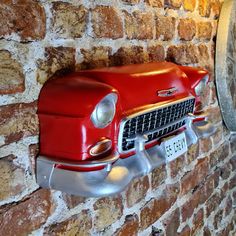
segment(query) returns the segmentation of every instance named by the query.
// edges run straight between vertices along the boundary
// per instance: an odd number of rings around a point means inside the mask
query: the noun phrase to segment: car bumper
[[[146,150],[144,147],[145,141],[142,137],[138,137],[136,144],[136,154],[125,159],[119,159],[119,155],[115,154],[97,162],[69,163],[62,163],[59,161],[42,156],[37,157],[37,181],[40,186],[43,187],[59,190],[70,194],[88,197],[100,197],[114,195],[124,190],[134,178],[148,174],[150,172],[157,167],[167,162],[165,155],[165,150],[162,143]],[[189,116],[186,125],[186,129],[184,130],[188,147],[197,142],[199,138],[207,138],[215,132],[215,127],[209,122],[205,120],[198,121],[193,123],[192,121],[200,117]],[[73,171],[57,168],[56,167],[57,164],[61,164],[69,166],[81,166],[86,167],[105,166],[107,167],[97,171],[81,172]]]

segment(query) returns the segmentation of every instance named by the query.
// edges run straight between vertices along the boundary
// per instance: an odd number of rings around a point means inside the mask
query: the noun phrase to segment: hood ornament
[[[157,96],[162,97],[167,97],[172,96],[179,90],[177,88],[173,87],[172,88],[164,90],[161,90],[157,91]]]

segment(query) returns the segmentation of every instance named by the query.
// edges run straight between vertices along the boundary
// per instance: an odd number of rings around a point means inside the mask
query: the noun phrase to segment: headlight
[[[198,96],[202,95],[209,79],[209,75],[204,76],[203,78],[195,88],[196,95]]]
[[[116,108],[117,95],[113,93],[111,93],[101,100],[96,106],[91,116],[91,119],[95,127],[99,128],[103,128],[105,127],[112,122],[113,119],[115,114]]]

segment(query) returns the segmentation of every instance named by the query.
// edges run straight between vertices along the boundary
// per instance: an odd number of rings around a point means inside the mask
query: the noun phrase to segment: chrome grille
[[[148,138],[147,142],[150,142],[176,130],[185,125],[185,118],[188,113],[192,113],[194,109],[195,99],[191,97],[190,98],[164,106],[158,107],[154,110],[140,114],[129,119],[125,120],[120,131],[119,146],[121,148],[121,152],[126,152],[132,150],[134,147],[134,139],[138,134],[140,135],[147,134]]]

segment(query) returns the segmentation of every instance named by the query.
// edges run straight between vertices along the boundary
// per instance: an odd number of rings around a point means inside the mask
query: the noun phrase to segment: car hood
[[[131,65],[119,67],[112,67],[78,72],[80,74],[95,79],[95,80],[111,86],[117,90],[120,96],[120,103],[123,111],[127,113],[132,113],[134,109],[142,109],[143,106],[146,106],[160,102],[168,102],[171,100],[177,100],[184,97],[190,96],[193,91],[191,87],[190,81],[185,73],[180,68],[180,67],[172,63],[163,62],[165,63],[151,63],[136,65]],[[174,92],[167,92],[172,91]]]

